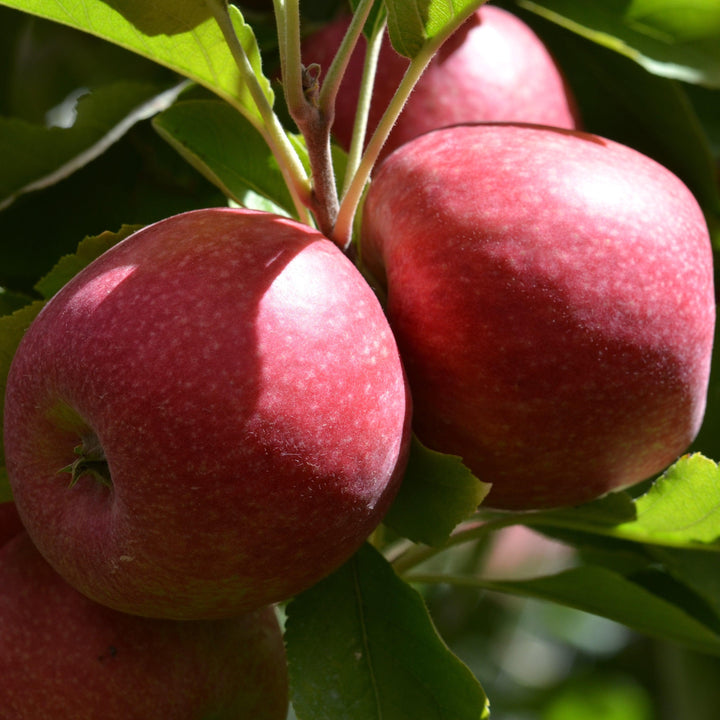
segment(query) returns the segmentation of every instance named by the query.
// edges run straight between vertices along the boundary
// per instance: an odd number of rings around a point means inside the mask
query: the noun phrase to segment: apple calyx
[[[81,444],[73,449],[78,458],[73,462],[59,471],[70,473],[71,477],[69,487],[73,487],[83,475],[90,475],[105,487],[112,487],[112,482],[108,464],[101,444],[97,436],[93,432],[83,436]]]

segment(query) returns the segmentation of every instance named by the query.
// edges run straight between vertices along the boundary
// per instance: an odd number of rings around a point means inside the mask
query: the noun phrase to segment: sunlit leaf
[[[627,541],[720,552],[720,470],[717,464],[698,453],[681,458],[656,480],[647,493],[634,500],[632,508],[633,517],[628,519],[628,508],[624,499],[613,521],[612,511],[603,513],[601,523],[593,512],[594,504],[573,508],[527,514],[521,521],[539,528],[562,528],[590,534],[594,533]],[[611,510],[606,501],[602,500],[604,510]]]
[[[386,0],[388,30],[391,42],[397,52],[409,58],[415,57],[421,51],[428,40],[437,37],[446,37],[462,24],[475,10],[483,4],[484,0],[459,0],[455,2],[448,0]]]
[[[698,454],[682,458],[672,466],[656,481],[648,492],[636,500],[637,519],[619,525],[614,528],[619,536],[645,542],[676,544],[697,543],[716,543],[720,537],[720,470],[715,462]]]
[[[594,41],[630,57],[654,73],[677,79],[720,88],[720,4],[715,0],[695,0],[691,3],[674,3],[663,0],[629,0],[625,2],[609,2],[605,0],[518,0],[518,4]]]
[[[648,690],[639,683],[616,671],[606,676],[595,676],[570,679],[551,699],[543,712],[543,720],[653,720],[655,716],[653,702]]]

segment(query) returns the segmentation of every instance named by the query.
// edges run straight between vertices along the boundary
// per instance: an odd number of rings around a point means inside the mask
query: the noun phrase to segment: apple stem
[[[341,44],[324,76],[322,86],[318,89],[315,66],[303,67],[301,62],[298,0],[274,0],[280,49],[281,69],[288,111],[306,140],[313,184],[311,208],[321,232],[335,241],[335,224],[339,208],[339,201],[330,140],[330,132],[334,118],[336,96],[352,54],[375,0],[361,0],[356,9]],[[377,60],[377,52],[367,61],[362,95],[365,99],[362,111],[358,113],[358,125],[356,147],[362,148],[369,104]],[[356,158],[347,168],[346,183],[358,167],[360,151],[356,150]],[[351,254],[351,247],[343,240],[338,244],[347,254]],[[379,31],[380,39],[384,22],[379,22]]]
[[[333,116],[322,111],[317,103],[317,81],[311,69],[307,69],[303,74],[304,80],[304,91],[302,103],[288,108],[290,113],[305,139],[311,168],[312,184],[312,195],[311,208],[320,231],[331,239],[339,205],[331,151],[330,132]]]
[[[205,0],[209,7],[224,37],[240,73],[242,81],[248,89],[259,114],[259,118],[231,98],[230,102],[260,132],[277,160],[296,209],[298,219],[308,225],[312,225],[312,219],[308,211],[312,203],[312,192],[310,182],[305,169],[287,134],[257,78],[245,50],[236,33],[227,0]]]

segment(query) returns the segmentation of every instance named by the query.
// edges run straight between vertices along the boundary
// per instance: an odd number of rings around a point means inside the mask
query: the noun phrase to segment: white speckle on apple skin
[[[361,275],[334,245],[310,228],[264,213],[213,208],[170,218],[126,239],[82,272],[48,304],[26,336],[13,364],[6,418],[8,466],[18,507],[36,543],[55,567],[90,596],[125,612],[174,617],[222,616],[289,597],[341,564],[378,524],[397,488],[408,453],[410,400],[396,344],[379,303]],[[101,491],[85,476],[70,490],[56,471],[71,462],[79,431],[91,428],[103,445],[113,484]],[[72,408],[78,427],[57,428],[58,403]]]
[[[685,451],[699,429],[704,412],[715,318],[712,255],[705,219],[690,191],[672,173],[636,151],[585,133],[509,123],[487,123],[438,130],[410,142],[388,157],[375,175],[364,205],[361,255],[373,274],[387,283],[389,317],[407,369],[415,406],[414,428],[429,447],[460,455],[481,479],[494,484],[485,504],[511,510],[580,503],[656,474]]]

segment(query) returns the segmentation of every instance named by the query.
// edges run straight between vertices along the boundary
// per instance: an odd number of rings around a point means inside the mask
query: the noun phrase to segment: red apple
[[[689,189],[670,171],[628,147],[582,132],[512,124],[480,124],[436,130],[406,144],[384,162],[368,190],[362,226],[362,256],[376,274],[385,274],[388,295],[387,310],[408,373],[414,404],[414,426],[421,440],[436,450],[460,455],[480,479],[494,484],[486,505],[506,509],[527,509],[584,503],[612,489],[632,485],[663,469],[687,448],[699,429],[704,411],[715,316],[711,246],[703,214]]]
[[[6,542],[22,531],[23,527],[15,505],[13,502],[0,503],[0,547]]]
[[[417,84],[383,149],[382,158],[405,142],[427,131],[452,124],[482,121],[513,121],[538,123],[567,128],[577,128],[579,119],[574,99],[556,63],[543,43],[530,27],[514,15],[498,7],[483,5],[442,46]],[[350,145],[363,68],[366,44],[363,36],[353,54],[337,98],[333,134],[338,143],[347,150]],[[375,128],[388,105],[409,63],[408,59],[395,53],[386,34],[381,51],[368,126],[368,136]],[[350,22],[345,15],[324,27],[304,40],[302,53],[304,64],[317,63],[326,70],[334,57]]]
[[[282,635],[272,607],[264,608],[238,618],[209,621],[176,621],[141,618],[120,613],[91,601],[68,585],[43,559],[24,531],[0,549],[0,714],[4,720],[54,720],[61,717],[76,720],[146,720],[154,718],[165,720],[242,720],[284,720],[287,712],[287,671]]]
[[[131,235],[81,272],[47,304],[24,337],[9,371],[5,409],[5,446],[8,472],[18,510],[33,540],[54,568],[84,594],[115,609],[146,616],[177,618],[209,618],[235,615],[292,596],[338,567],[358,548],[383,517],[402,477],[408,446],[410,402],[397,347],[379,302],[359,272],[335,246],[311,227],[267,213],[216,207],[174,216]]]

